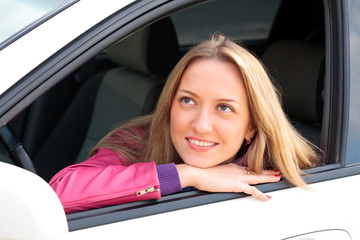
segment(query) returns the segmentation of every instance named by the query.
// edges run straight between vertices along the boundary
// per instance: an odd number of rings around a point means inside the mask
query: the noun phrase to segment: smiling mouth
[[[198,140],[187,138],[188,141],[197,146],[202,147],[210,147],[215,145],[218,143],[212,142],[200,141]]]

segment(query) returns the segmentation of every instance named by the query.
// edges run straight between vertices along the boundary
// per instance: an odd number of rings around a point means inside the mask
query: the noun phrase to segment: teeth
[[[215,143],[211,142],[205,142],[192,139],[189,139],[190,142],[198,146],[205,147],[207,147],[215,145]]]

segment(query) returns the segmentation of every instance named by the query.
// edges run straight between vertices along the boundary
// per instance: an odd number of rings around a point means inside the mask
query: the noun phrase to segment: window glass
[[[35,24],[45,17],[48,16],[55,11],[64,6],[69,2],[72,2],[72,0],[50,0],[52,1],[44,0],[0,0],[0,43],[4,42],[7,39],[14,35],[20,31],[25,29]]]
[[[172,17],[178,36],[180,45],[191,45],[204,39],[208,39],[210,34],[219,31],[237,40],[257,40],[266,39],[268,36],[273,22],[281,2],[281,0],[259,0],[255,1],[249,0],[221,0],[199,5],[190,9],[176,13]]]

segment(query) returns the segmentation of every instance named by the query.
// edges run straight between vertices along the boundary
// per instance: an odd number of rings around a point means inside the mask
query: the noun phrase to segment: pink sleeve
[[[95,155],[88,160],[78,164],[72,165],[60,171],[53,177],[49,183],[59,197],[62,203],[66,213],[119,204],[136,201],[152,199],[160,199],[159,182],[155,162],[137,163],[127,166],[124,160],[117,153],[105,148],[100,148]]]

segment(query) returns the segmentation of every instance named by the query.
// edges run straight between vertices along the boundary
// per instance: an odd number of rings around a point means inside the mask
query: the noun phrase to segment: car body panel
[[[131,236],[136,236],[144,234],[154,234],[156,239],[167,239],[170,234],[172,239],[182,239],[199,234],[205,239],[284,239],[302,234],[332,229],[340,229],[349,233],[353,239],[360,239],[357,223],[359,222],[360,208],[353,208],[348,206],[357,206],[358,193],[350,186],[360,181],[360,175],[328,181],[309,185],[309,189],[294,188],[266,193],[273,197],[269,202],[262,202],[252,197],[248,197],[184,209],[116,223],[70,232],[70,239],[98,239],[102,237],[106,239],[116,239],[118,235]],[[348,196],[346,206],[336,206],[343,200],[344,195]]]
[[[166,239],[173,234],[172,239],[181,239],[201,233],[202,237],[209,239],[241,237],[247,239],[285,239],[299,235],[310,233],[320,236],[329,236],[328,230],[338,229],[340,232],[329,235],[334,237],[326,239],[348,239],[349,234],[353,240],[360,238],[357,223],[359,222],[360,208],[350,208],[356,206],[358,193],[352,189],[353,183],[360,182],[360,175],[322,182],[309,185],[309,189],[293,188],[266,193],[273,197],[269,202],[262,202],[252,197],[247,197],[199,206],[110,224],[68,232],[66,219],[61,203],[50,186],[39,177],[34,174],[14,166],[4,163],[0,163],[1,179],[0,189],[3,194],[1,198],[2,213],[0,235],[0,239],[12,238],[21,239],[116,239],[120,236],[133,236],[137,239],[142,234],[152,234],[146,238]],[[336,207],[342,200],[346,194],[347,200],[345,207]],[[324,217],[332,220],[324,222]]]
[[[15,166],[5,163],[0,162],[0,210],[1,214],[0,221],[0,239],[32,239],[36,240],[59,239],[67,239],[68,235],[68,227],[65,214],[60,201],[55,193],[44,180],[40,178],[36,175],[30,172]]]

